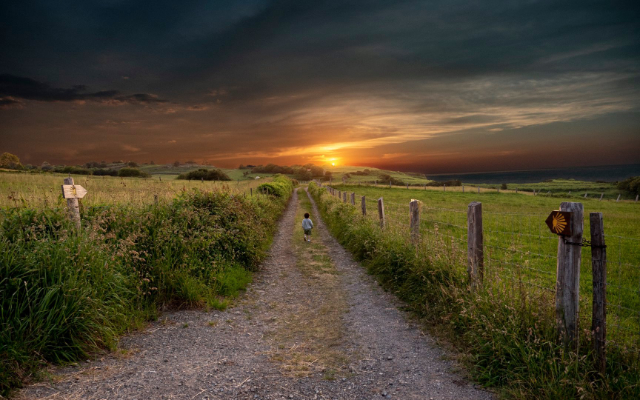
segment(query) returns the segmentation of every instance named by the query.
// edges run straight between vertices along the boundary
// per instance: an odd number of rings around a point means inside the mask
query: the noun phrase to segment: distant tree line
[[[94,161],[86,163],[81,166],[53,165],[45,161],[38,167],[30,164],[22,165],[18,157],[10,153],[6,152],[0,155],[0,168],[18,170],[22,170],[38,172],[50,172],[80,175],[112,176],[129,177],[149,177],[149,174],[136,168],[140,165],[132,161],[127,162],[121,161],[115,161],[110,164],[104,161],[98,162]]]
[[[323,168],[312,164],[288,166],[281,166],[270,163],[271,164],[255,166],[251,169],[251,173],[258,173],[281,174],[292,175],[296,180],[307,181],[315,178],[324,179],[329,179],[331,175],[329,171],[325,172]],[[240,167],[246,167],[242,165]]]

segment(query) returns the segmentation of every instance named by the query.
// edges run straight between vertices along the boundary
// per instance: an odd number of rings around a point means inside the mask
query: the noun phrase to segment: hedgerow
[[[248,284],[254,271],[265,256],[276,226],[275,221],[282,211],[292,187],[284,176],[277,179],[285,190],[282,197],[270,196],[245,197],[221,191],[205,192],[197,191],[185,192],[169,204],[136,208],[120,206],[91,207],[82,210],[82,231],[76,232],[66,217],[64,209],[29,210],[17,208],[2,211],[0,230],[0,393],[5,396],[11,389],[28,381],[39,368],[49,362],[62,363],[81,359],[103,348],[113,348],[119,334],[141,326],[146,320],[155,318],[159,310],[168,307],[203,307],[224,308],[232,297]]]
[[[282,198],[288,198],[291,194],[294,187],[294,183],[290,179],[283,175],[275,175],[273,181],[262,184],[257,188],[258,192],[273,195]]]
[[[325,222],[336,237],[381,283],[386,289],[394,293],[436,333],[457,347],[462,361],[468,365],[473,378],[485,386],[497,389],[504,397],[513,398],[550,399],[575,398],[622,399],[640,398],[640,363],[636,355],[611,346],[608,352],[607,372],[602,375],[595,371],[589,332],[582,332],[579,352],[567,351],[557,342],[553,306],[547,299],[530,295],[525,288],[503,284],[487,285],[474,291],[470,289],[462,268],[454,268],[442,249],[435,247],[414,247],[406,237],[390,229],[382,229],[374,219],[363,217],[357,208],[336,199],[314,183],[310,183],[309,191],[315,199]]]

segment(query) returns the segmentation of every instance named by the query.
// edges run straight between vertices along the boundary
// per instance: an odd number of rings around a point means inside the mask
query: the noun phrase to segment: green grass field
[[[473,201],[482,201],[485,254],[485,276],[489,282],[514,285],[523,284],[530,290],[544,292],[553,301],[556,277],[557,236],[549,231],[544,221],[552,210],[558,209],[562,201],[583,202],[585,215],[584,238],[589,239],[589,212],[603,213],[607,246],[608,309],[609,339],[613,342],[640,348],[640,204],[629,202],[599,201],[595,199],[583,199],[541,196],[490,191],[480,192],[440,191],[351,185],[333,185],[337,189],[365,197],[370,218],[377,219],[377,199],[383,197],[389,226],[408,239],[409,229],[409,203],[411,199],[421,200],[421,230],[424,246],[432,246],[435,239],[448,250],[452,261],[451,266],[462,274],[466,274],[467,206]],[[591,249],[585,246],[582,251],[581,284],[582,326],[587,330],[590,324],[592,284]],[[360,196],[355,203],[360,205]]]
[[[125,204],[130,206],[151,204],[155,201],[153,196],[158,196],[158,202],[170,202],[178,193],[193,189],[212,190],[217,188],[248,195],[261,184],[270,181],[270,176],[263,179],[247,179],[239,181],[198,181],[176,180],[174,175],[162,175],[151,178],[125,178],[106,176],[78,175],[74,177],[74,182],[84,187],[89,192],[81,202],[86,206],[116,204]],[[10,207],[23,207],[37,209],[66,204],[61,195],[61,186],[67,174],[41,173],[0,173],[0,209]]]

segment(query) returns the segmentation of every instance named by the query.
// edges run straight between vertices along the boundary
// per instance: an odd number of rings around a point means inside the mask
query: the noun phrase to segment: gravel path
[[[144,331],[123,337],[118,351],[102,358],[70,367],[52,369],[52,380],[28,386],[17,394],[18,399],[360,399],[386,398],[407,399],[492,399],[492,394],[475,387],[452,371],[453,365],[443,359],[444,353],[397,309],[400,305],[394,297],[384,292],[328,233],[314,204],[311,213],[316,227],[313,245],[302,242],[296,211],[300,201],[306,201],[307,193],[294,194],[281,220],[269,257],[243,297],[228,311],[182,311],[166,313]]]

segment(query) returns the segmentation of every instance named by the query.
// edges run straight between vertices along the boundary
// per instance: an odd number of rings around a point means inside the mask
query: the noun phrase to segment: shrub
[[[284,198],[288,198],[291,194],[294,187],[294,183],[290,179],[285,176],[281,175],[276,175],[272,181],[262,184],[257,188],[258,192],[273,195],[277,197]]]
[[[618,189],[625,191],[632,195],[640,195],[640,177],[631,177],[617,184]]]
[[[93,171],[93,175],[98,176],[118,176],[118,171],[113,169],[96,169],[94,170]]]
[[[185,174],[180,174],[177,179],[190,180],[195,180],[218,181],[231,181],[230,177],[223,171],[219,169],[213,169],[209,170],[205,169],[197,169],[199,170],[192,171]]]
[[[135,177],[146,178],[151,176],[147,173],[138,169],[134,168],[123,168],[118,171],[118,176],[121,177]]]

